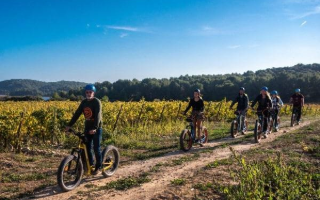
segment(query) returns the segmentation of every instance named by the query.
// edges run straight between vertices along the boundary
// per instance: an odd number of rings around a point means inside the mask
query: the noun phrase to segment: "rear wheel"
[[[202,131],[201,144],[204,144],[208,142],[208,132],[206,127],[202,127]]]
[[[104,177],[108,177],[113,175],[119,166],[120,156],[119,152],[117,148],[111,145],[109,145],[103,150],[102,155],[102,160],[103,158],[102,165],[102,173]]]
[[[231,137],[235,138],[237,135],[238,128],[238,124],[234,119],[231,124],[231,128],[230,133],[231,131]]]
[[[58,169],[57,177],[57,181],[60,188],[64,191],[70,191],[77,187],[80,183],[82,178],[83,172],[83,164],[80,158],[78,161],[78,157],[73,155],[69,155],[63,159]]]
[[[261,139],[261,134],[260,136],[261,130],[261,125],[257,119],[255,123],[254,134],[254,138],[256,143],[259,143]]]
[[[189,151],[191,149],[192,145],[192,139],[190,131],[187,129],[186,129],[182,131],[180,137],[180,146],[181,150],[185,151]]]

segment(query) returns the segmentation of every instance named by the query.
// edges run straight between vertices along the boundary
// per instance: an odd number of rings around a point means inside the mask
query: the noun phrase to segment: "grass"
[[[148,177],[149,175],[148,173],[144,173],[137,177],[133,177],[131,176],[107,183],[106,185],[101,187],[100,190],[102,189],[107,190],[113,189],[118,190],[126,190],[135,187],[139,186],[144,183],[150,182],[152,180]]]
[[[0,192],[4,198],[14,198],[20,195],[29,195],[34,193],[34,191],[48,185],[55,185],[55,171],[62,158],[61,154],[54,156],[50,154],[33,156],[21,154],[2,154],[1,159],[9,162],[6,165],[4,161],[0,165],[5,167],[0,175],[1,185]],[[110,138],[103,143],[107,144],[112,143],[119,147],[121,152],[121,160],[143,160],[161,156],[167,153],[178,150],[178,140],[181,130],[185,128],[186,123],[182,121],[178,121],[165,124],[145,124],[144,127],[137,127],[137,129],[129,129],[124,132],[120,132],[116,134],[109,134]],[[287,159],[286,164],[299,169],[305,172],[313,171],[313,175],[312,179],[318,180],[319,173],[315,168],[315,163],[309,163],[302,159],[320,159],[320,146],[319,148],[320,137],[313,133],[320,132],[318,125],[311,125],[302,129],[304,134],[289,133],[276,140],[273,144],[278,145],[278,149],[274,148],[265,149],[264,151],[257,150],[256,154],[261,154],[261,157],[268,155],[275,155],[278,150],[286,157],[290,157],[291,160]],[[203,153],[207,153],[217,148],[223,148],[252,139],[252,134],[248,134],[243,137],[226,144],[222,144],[216,147],[200,149],[197,154],[190,154],[169,162],[168,165],[173,166],[177,166],[197,159]],[[209,140],[223,138],[229,136],[230,123],[226,122],[213,123],[204,123],[209,132]],[[146,176],[145,180],[141,174],[137,177],[130,177],[131,179],[124,180],[120,185],[128,185],[147,181],[150,176]],[[228,162],[217,161],[211,163],[206,167],[206,171],[214,170],[217,166],[228,165]],[[150,173],[156,173],[161,171],[162,163],[151,168]],[[32,186],[24,189],[21,183],[27,183],[32,182]],[[306,137],[309,133],[313,137]],[[62,152],[69,153],[69,149]],[[117,184],[115,182],[113,188],[115,189]],[[300,143],[304,141],[304,146]],[[304,151],[302,147],[307,147]],[[42,150],[46,148],[41,146]],[[46,150],[52,150],[52,147]]]
[[[185,179],[179,178],[177,179],[171,180],[171,184],[175,186],[178,186],[185,185],[186,181]]]
[[[223,159],[221,160],[217,160],[208,164],[203,168],[206,169],[216,168],[223,165],[230,165],[234,162],[230,159]]]
[[[213,183],[209,182],[207,183],[198,183],[193,186],[193,188],[197,189],[201,191],[207,191],[208,189],[212,189],[213,185]]]
[[[182,165],[183,163],[199,159],[200,154],[198,153],[193,153],[192,156],[184,156],[177,159],[172,160],[171,166],[173,166]]]

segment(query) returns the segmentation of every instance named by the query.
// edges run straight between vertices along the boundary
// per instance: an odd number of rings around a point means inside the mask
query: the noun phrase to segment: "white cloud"
[[[142,30],[139,30],[139,29],[135,27],[125,26],[107,26],[105,27],[109,29],[120,30],[126,31],[137,32]]]
[[[300,26],[304,26],[307,22],[308,21],[303,21],[305,22],[302,22]]]
[[[123,38],[128,36],[130,34],[125,33],[121,33],[120,36],[120,38]]]
[[[300,14],[297,14],[292,17],[292,19],[299,19],[307,17],[313,15],[320,14],[320,6],[318,6],[316,7],[310,11]]]
[[[239,45],[231,45],[233,46],[228,46],[229,49],[236,49],[242,47]]]

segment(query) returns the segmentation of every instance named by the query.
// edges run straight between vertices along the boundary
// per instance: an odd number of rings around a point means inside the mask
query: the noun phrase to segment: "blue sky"
[[[236,72],[240,73],[250,70],[256,70],[274,67],[292,66],[298,63],[320,63],[320,0],[106,0],[102,1],[60,0],[0,0],[0,81],[10,79],[23,78],[47,81],[68,80],[90,82],[115,81],[119,79],[168,78],[187,74],[191,75],[204,74],[222,74]]]

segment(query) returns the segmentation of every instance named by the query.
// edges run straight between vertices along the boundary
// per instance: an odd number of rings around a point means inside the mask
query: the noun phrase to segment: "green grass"
[[[118,181],[113,181],[100,188],[100,189],[104,189],[109,190],[109,189],[122,190],[126,190],[135,187],[139,186],[144,183],[150,182],[151,180],[148,176],[148,174],[144,174],[137,177],[131,177],[131,176],[117,180]]]
[[[223,159],[221,160],[217,160],[206,165],[204,168],[205,169],[217,168],[217,167],[225,165],[230,165],[234,162],[230,159]]]
[[[186,180],[181,178],[179,178],[177,179],[171,180],[171,184],[175,186],[179,186],[184,185],[186,184]]]
[[[213,187],[213,183],[207,182],[209,183],[198,183],[193,186],[194,188],[199,190],[202,191],[207,191],[208,189],[212,189]]]
[[[35,181],[44,179],[48,176],[46,174],[40,173],[23,174],[10,173],[6,174],[2,174],[2,175],[1,181],[4,183],[23,182],[26,181]]]

